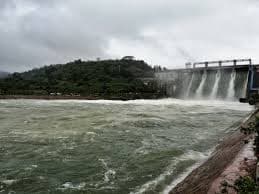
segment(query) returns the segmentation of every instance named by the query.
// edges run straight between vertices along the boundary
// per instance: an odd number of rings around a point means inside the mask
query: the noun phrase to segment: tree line
[[[85,61],[78,60],[64,64],[59,64],[46,66],[21,73],[14,73],[3,79],[0,79],[0,95],[48,95],[52,94],[69,95],[94,96],[112,97],[130,96],[130,98],[148,98],[146,97],[154,98],[163,95],[158,86],[154,78],[154,72],[157,71],[157,67],[153,68],[143,61],[141,60],[114,60],[92,61]]]

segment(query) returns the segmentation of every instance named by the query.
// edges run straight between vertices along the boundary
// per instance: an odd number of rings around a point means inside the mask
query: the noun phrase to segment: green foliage
[[[251,177],[247,176],[243,177],[241,177],[237,180],[236,180],[235,184],[238,194],[259,194],[259,189],[255,182]]]
[[[85,62],[80,60],[76,61],[61,65],[62,64],[47,66],[22,73],[15,73],[4,79],[0,79],[0,94],[13,95],[13,94],[32,95],[44,95],[57,92],[64,94],[79,94],[83,96],[91,95],[102,96],[119,96],[132,94],[136,95],[149,93],[152,94],[156,94],[158,90],[157,85],[154,81],[147,84],[143,82],[142,78],[150,78],[154,77],[154,69],[153,69],[143,61],[129,60],[115,60],[93,61],[89,61]]]

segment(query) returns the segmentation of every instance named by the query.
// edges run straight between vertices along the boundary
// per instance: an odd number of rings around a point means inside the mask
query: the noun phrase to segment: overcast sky
[[[241,58],[251,58],[259,64],[259,0],[253,0],[1,0],[0,7],[0,70],[11,71],[22,71],[49,64],[62,63],[80,58],[84,60],[99,58],[103,59],[112,58],[120,58],[125,55],[132,55],[139,59],[143,59],[152,65],[161,65],[170,68],[183,67],[185,62],[190,61]]]

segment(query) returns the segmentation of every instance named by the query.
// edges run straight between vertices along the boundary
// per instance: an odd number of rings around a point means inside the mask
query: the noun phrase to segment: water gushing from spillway
[[[231,78],[229,84],[227,95],[227,99],[230,100],[234,100],[235,94],[235,86],[236,72],[234,69],[231,74]]]
[[[194,76],[196,74],[192,73],[191,79],[188,86],[187,91],[185,94],[185,99],[189,97],[190,96],[190,92],[193,84]]]
[[[242,93],[242,97],[246,97],[247,86],[248,82],[248,75],[247,73],[246,78],[243,85]]]
[[[204,71],[202,77],[202,79],[196,92],[195,97],[196,98],[200,99],[200,97],[201,99],[203,95],[203,91],[206,79],[207,79],[207,73],[208,72]]]
[[[210,95],[210,99],[216,99],[217,98],[217,94],[219,85],[219,83],[221,76],[221,72],[222,71],[218,70],[216,76],[214,85],[212,91]]]
[[[161,72],[156,74],[156,77],[162,90],[164,91],[166,96],[175,98],[184,99],[191,99],[193,98],[197,100],[202,99],[204,100],[207,99],[211,100],[216,99],[235,101],[239,98],[246,96],[246,91],[248,79],[247,72],[249,70],[239,69],[235,70],[222,68],[210,70],[212,69],[198,70],[200,69],[182,71],[176,70]]]

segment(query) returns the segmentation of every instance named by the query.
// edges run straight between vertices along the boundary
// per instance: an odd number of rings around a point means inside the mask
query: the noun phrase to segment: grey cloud
[[[52,63],[60,63],[77,58],[92,59],[99,57],[104,58],[119,57],[125,54],[135,55],[140,58],[146,59],[152,64],[160,64],[169,67],[183,66],[186,60],[202,59],[206,56],[211,58],[222,57],[240,57],[247,55],[256,56],[255,52],[248,48],[250,40],[259,47],[259,41],[257,37],[259,30],[256,19],[259,15],[259,7],[257,2],[253,0],[208,1],[202,0],[140,0],[123,1],[119,0],[31,0],[2,0],[0,7],[0,70],[15,71],[20,71]]]
[[[0,10],[6,9],[7,7],[11,7],[15,6],[15,4],[13,0],[2,0],[0,4]]]

